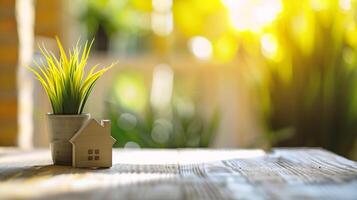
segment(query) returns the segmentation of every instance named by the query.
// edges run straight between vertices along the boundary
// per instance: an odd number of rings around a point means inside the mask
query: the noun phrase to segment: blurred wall
[[[17,102],[16,81],[16,77],[18,58],[18,46],[19,42],[18,38],[16,20],[16,0],[0,0],[0,71],[1,69],[0,78],[0,146],[5,145],[15,145],[17,137],[17,111],[18,107]]]

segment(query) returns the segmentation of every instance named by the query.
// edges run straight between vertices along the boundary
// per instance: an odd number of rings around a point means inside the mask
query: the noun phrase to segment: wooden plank
[[[80,169],[64,166],[52,166],[49,150],[38,150],[27,152],[12,149],[8,150],[0,149],[0,198],[70,199],[357,199],[357,163],[320,149],[274,149],[271,153],[266,153],[260,150],[215,150],[205,149],[153,150],[113,150],[113,167],[108,169],[91,170],[87,169]]]

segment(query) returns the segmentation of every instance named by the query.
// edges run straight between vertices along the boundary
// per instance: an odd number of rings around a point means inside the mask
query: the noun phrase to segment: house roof
[[[102,128],[104,128],[104,124],[102,123],[104,120],[101,121],[101,123],[99,122],[95,119],[91,118],[92,119],[87,120],[82,126],[74,135],[70,140],[71,143],[74,143],[76,140],[82,133],[91,123],[95,123],[98,126]],[[113,144],[117,141],[110,135],[109,136],[113,142]]]

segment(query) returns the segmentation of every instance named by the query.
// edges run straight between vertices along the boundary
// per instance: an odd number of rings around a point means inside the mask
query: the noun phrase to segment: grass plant
[[[59,39],[56,37],[57,44],[59,49],[59,58],[56,57],[54,53],[47,50],[44,46],[40,47],[41,54],[45,58],[39,62],[35,62],[35,67],[28,67],[29,70],[34,73],[34,74],[40,82],[48,96],[53,110],[53,114],[61,114],[65,115],[82,114],[83,110],[88,98],[91,93],[96,82],[103,74],[113,66],[113,64],[107,67],[98,70],[98,65],[92,66],[86,74],[87,62],[93,42],[85,42],[84,46],[80,46],[78,41],[71,51],[70,49],[67,55]]]

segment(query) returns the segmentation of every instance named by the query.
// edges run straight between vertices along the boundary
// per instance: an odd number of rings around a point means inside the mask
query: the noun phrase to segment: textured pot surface
[[[90,117],[90,114],[72,115],[61,115],[47,114],[48,121],[49,125],[49,131],[50,145],[52,157],[54,164],[63,165],[72,165],[72,146],[69,141],[73,136]]]

